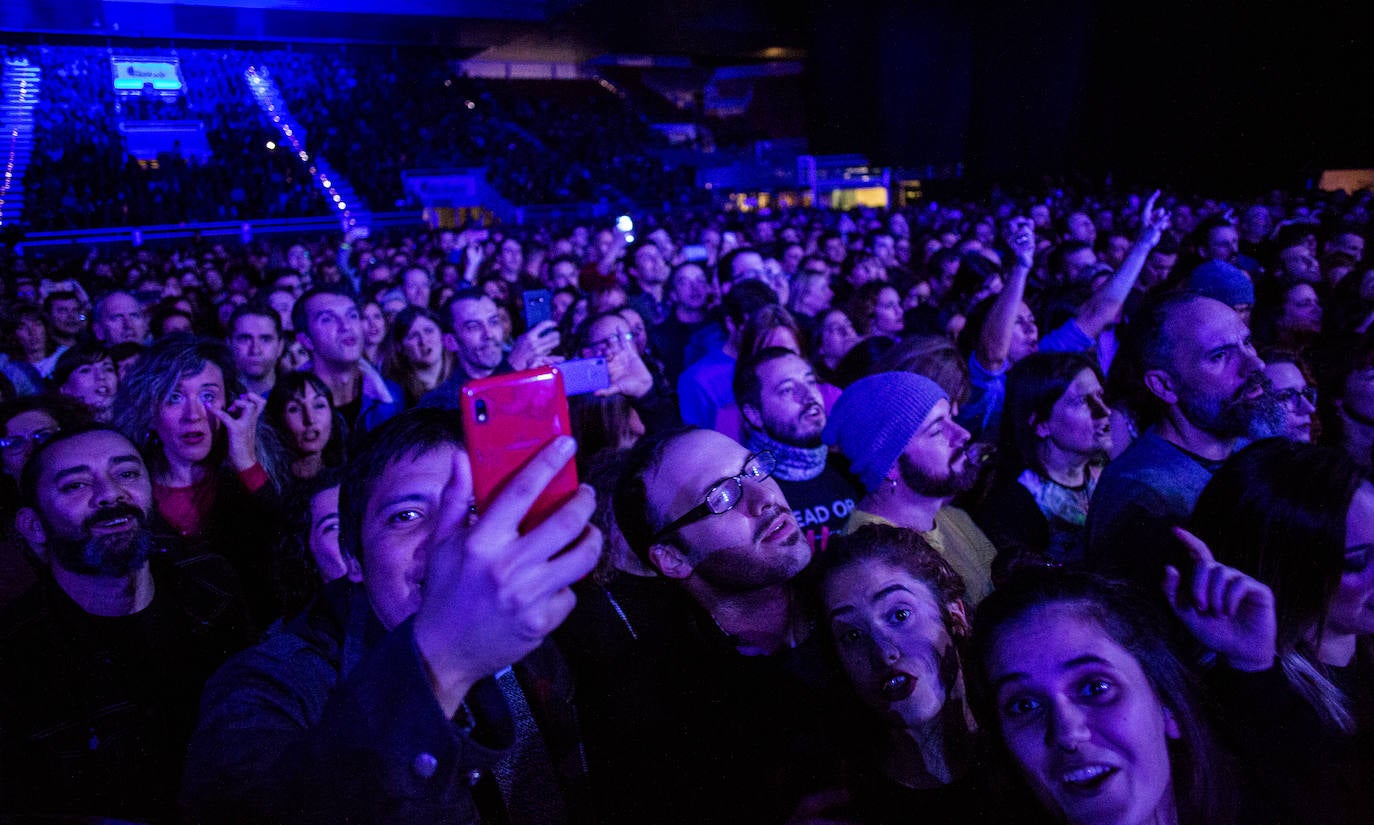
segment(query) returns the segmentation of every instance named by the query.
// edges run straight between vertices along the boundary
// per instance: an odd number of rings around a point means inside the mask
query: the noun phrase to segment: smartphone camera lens
[[[475,418],[478,423],[486,423],[488,418],[486,401],[478,399],[475,404]]]

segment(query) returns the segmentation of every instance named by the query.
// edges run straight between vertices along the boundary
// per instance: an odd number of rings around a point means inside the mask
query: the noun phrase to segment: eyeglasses
[[[740,473],[712,487],[707,493],[703,502],[694,507],[682,516],[658,531],[651,538],[652,542],[711,515],[720,515],[734,508],[743,497],[745,478],[759,484],[769,477],[776,467],[776,457],[768,450],[748,456],[742,467]]]
[[[1292,388],[1276,391],[1273,396],[1282,404],[1290,408],[1296,408],[1299,397],[1312,407],[1315,408],[1318,396],[1317,390],[1311,386],[1300,389]]]
[[[613,351],[623,350],[634,338],[633,334],[629,332],[617,333],[602,339],[591,342],[583,348],[584,354],[604,357]]]
[[[0,450],[15,452],[25,447],[31,441],[34,447],[40,446],[60,432],[60,428],[41,429],[29,435],[20,434],[12,436],[0,437]]]

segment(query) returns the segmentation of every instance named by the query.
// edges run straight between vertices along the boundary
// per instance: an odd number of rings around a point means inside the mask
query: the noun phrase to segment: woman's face
[[[1103,389],[1095,373],[1090,369],[1083,369],[1074,379],[1055,403],[1047,420],[1036,424],[1036,436],[1059,451],[1076,457],[1091,458],[1104,454],[1111,449],[1110,410],[1105,403]]]
[[[153,430],[162,443],[165,455],[171,464],[184,466],[199,464],[208,458],[221,425],[213,410],[224,410],[226,391],[221,369],[208,361],[199,372],[182,376],[169,394],[159,405],[154,415]]]
[[[294,335],[287,335],[287,344],[282,355],[281,362],[283,371],[288,372],[298,371],[310,362],[310,354],[301,341]]]
[[[602,357],[613,361],[631,345],[633,336],[627,322],[618,315],[608,315],[599,319],[589,327],[587,335],[588,344],[583,351],[583,357]]]
[[[1296,365],[1290,362],[1278,361],[1266,362],[1264,372],[1274,385],[1274,393],[1285,411],[1287,436],[1296,441],[1310,442],[1312,416],[1315,411],[1315,405],[1304,393],[1308,392],[1309,386],[1302,373]]]
[[[313,455],[323,451],[332,434],[332,411],[329,399],[307,382],[303,391],[290,399],[283,408],[282,415],[290,445],[295,452],[302,455]]]
[[[59,389],[62,395],[77,399],[95,412],[98,417],[112,412],[118,385],[118,373],[113,361],[107,357],[92,364],[84,364],[73,370],[67,379]]]
[[[628,307],[623,307],[617,313],[624,319],[632,336],[637,351],[642,355],[646,353],[648,348],[647,331],[642,316],[636,311]]]
[[[408,332],[402,341],[402,350],[407,361],[415,368],[424,368],[431,367],[439,363],[442,357],[441,332],[437,324],[428,318],[420,316],[412,323]]]
[[[556,323],[560,323],[567,312],[572,306],[576,299],[572,293],[566,292],[558,292],[553,294],[551,301],[551,319]]]
[[[832,311],[826,315],[822,321],[820,355],[825,358],[835,360],[842,358],[859,340],[857,333],[846,315],[840,311]]]
[[[1347,514],[1345,559],[1339,585],[1328,606],[1326,621],[1326,632],[1333,634],[1374,634],[1374,485],[1364,481],[1357,490]]]
[[[893,725],[916,730],[939,716],[957,673],[957,659],[942,608],[930,587],[900,568],[876,560],[843,567],[826,580],[822,589],[824,609],[836,651],[859,699]]]
[[[1175,821],[1168,739],[1179,737],[1178,726],[1155,693],[1137,660],[1108,636],[1102,628],[1067,604],[1051,604],[1039,607],[1001,627],[989,653],[988,676],[993,687],[996,712],[1006,747],[1040,801],[1056,818],[1074,825],[1136,824]]]
[[[18,483],[24,466],[40,442],[57,433],[60,428],[55,418],[45,410],[31,410],[14,415],[4,424],[3,435],[14,441],[0,450],[0,454],[5,472]],[[40,433],[38,441],[33,437]]]
[[[387,329],[387,324],[384,313],[380,305],[374,302],[369,302],[363,307],[362,319],[364,343],[368,347],[379,345],[385,336]]]
[[[875,307],[875,311],[873,328],[875,332],[887,335],[900,335],[904,328],[903,312],[898,292],[892,288],[885,288],[879,294],[878,301]]]
[[[275,290],[268,295],[268,304],[277,311],[282,320],[283,328],[290,329],[292,324],[291,313],[295,300],[291,293],[279,290]]]

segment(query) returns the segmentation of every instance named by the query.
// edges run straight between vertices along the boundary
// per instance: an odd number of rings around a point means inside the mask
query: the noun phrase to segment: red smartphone
[[[536,454],[559,436],[573,434],[562,376],[555,367],[543,367],[470,381],[462,388],[460,405],[465,440],[471,463],[477,512],[483,513],[512,477],[525,467]],[[520,525],[520,533],[527,533],[569,500],[579,490],[575,462],[569,461],[539,496]]]

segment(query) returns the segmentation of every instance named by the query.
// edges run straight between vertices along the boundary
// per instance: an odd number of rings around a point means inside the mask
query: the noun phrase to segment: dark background
[[[1303,183],[1325,169],[1373,166],[1370,103],[1374,95],[1374,57],[1364,3],[1335,8],[1294,4],[1279,7],[1237,2],[1092,3],[1082,0],[967,4],[942,0],[912,4],[885,0],[815,0],[808,70],[812,129],[818,151],[862,150],[882,164],[963,162],[969,176],[1008,179],[1077,172],[1145,181],[1160,180],[1237,190]]]
[[[26,37],[42,31],[121,36],[407,42],[454,49],[466,56],[534,33],[550,43],[573,37],[607,54],[684,56],[705,67],[785,56],[803,60],[806,134],[817,153],[861,153],[877,164],[917,168],[958,166],[972,180],[1017,181],[1070,173],[1100,178],[1111,171],[1121,183],[1166,183],[1253,193],[1255,186],[1302,186],[1325,169],[1374,167],[1370,106],[1374,95],[1374,44],[1365,3],[1270,3],[1259,0],[1159,0],[1149,3],[1078,0],[585,0],[425,0],[425,7],[448,11],[431,18],[378,14],[382,0],[350,0],[346,7],[322,0],[218,0],[219,6],[103,0],[0,0],[0,29]]]

